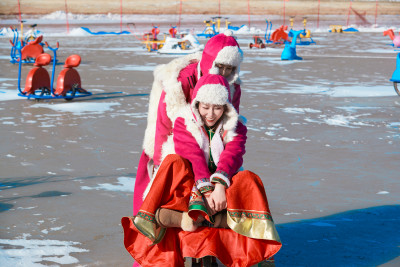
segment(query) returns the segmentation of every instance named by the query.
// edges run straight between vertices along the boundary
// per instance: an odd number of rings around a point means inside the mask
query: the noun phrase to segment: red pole
[[[18,0],[18,5],[19,19],[20,24],[22,20],[21,17],[21,12],[20,5],[20,1]]]
[[[352,0],[350,0],[349,10],[348,11],[347,24],[346,24],[348,28],[349,24],[349,20],[351,9],[352,4]]]
[[[377,16],[378,4],[378,0],[376,0],[376,4],[375,17],[375,26],[377,23]]]
[[[250,0],[246,1],[248,2],[248,19],[249,29],[251,25],[250,22]]]
[[[317,24],[317,28],[319,28],[319,20],[320,6],[320,0],[318,0],[318,9]]]
[[[281,25],[285,25],[285,4],[286,0],[283,0],[283,24]]]
[[[120,0],[120,30],[122,33],[122,11],[123,9],[122,4],[122,0]]]
[[[218,7],[219,11],[218,15],[220,16],[220,0],[219,1],[219,6],[218,4],[219,9]]]
[[[66,20],[67,34],[69,34],[69,26],[68,15],[67,0],[65,0],[65,8],[66,16]]]
[[[179,14],[178,29],[178,34],[180,31],[180,23],[181,19],[182,7],[182,0],[180,0],[180,5]]]

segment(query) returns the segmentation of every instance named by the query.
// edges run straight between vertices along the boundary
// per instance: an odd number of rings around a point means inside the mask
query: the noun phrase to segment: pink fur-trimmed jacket
[[[192,163],[192,167],[195,178],[196,185],[200,192],[206,192],[202,188],[207,188],[216,182],[221,183],[228,187],[231,185],[231,179],[236,172],[241,168],[243,161],[243,156],[245,153],[245,146],[247,129],[240,123],[233,129],[229,130],[230,133],[227,134],[222,125],[219,126],[212,140],[210,146],[213,159],[217,167],[216,173],[211,174],[208,168],[208,164],[209,154],[208,150],[209,146],[208,136],[203,127],[199,126],[192,120],[188,121],[188,118],[178,117],[175,121],[173,132],[173,138],[175,146],[175,152],[184,158],[188,159]],[[188,124],[196,124],[198,127],[189,126]],[[195,138],[195,135],[201,136],[201,138]],[[236,138],[231,138],[235,136]]]
[[[229,85],[225,78],[219,75],[211,75],[209,74],[202,77],[198,82],[192,94],[192,99],[191,104],[187,104],[179,110],[170,133],[162,148],[162,160],[169,154],[178,154],[191,162],[197,188],[202,192],[208,191],[212,188],[214,183],[220,183],[229,188],[232,176],[239,170],[242,165],[245,152],[245,146],[247,129],[243,124],[239,122],[239,116],[236,110],[231,103]],[[196,106],[199,102],[221,105],[225,105],[226,109],[220,123],[216,129],[213,138],[209,140],[207,132],[205,131],[201,117]],[[210,157],[210,152],[217,169],[215,173],[210,173],[208,166],[208,162]],[[151,186],[151,181],[147,189],[149,190]]]
[[[148,114],[148,121],[143,144],[144,152],[152,159],[155,166],[160,165],[162,157],[162,145],[166,142],[168,137],[172,132],[173,124],[177,117],[179,110],[186,105],[191,102],[194,88],[201,75],[200,64],[201,56],[201,52],[176,59],[165,65],[161,65],[156,68],[154,72],[155,79],[153,85],[150,96],[150,100]],[[232,104],[239,113],[239,107],[241,94],[240,81],[236,73],[231,79],[235,81],[230,83],[230,91],[232,98]]]
[[[160,165],[163,158],[170,153],[165,149],[168,138],[172,136],[176,120],[179,116],[181,110],[190,104],[195,85],[200,77],[199,68],[199,62],[201,58],[201,53],[198,53],[175,59],[166,65],[161,65],[156,68],[154,72],[155,79],[150,96],[149,110],[148,115],[148,121],[143,144],[144,153],[151,159],[147,164],[147,170],[150,180],[141,198],[145,198],[154,178],[153,171]],[[243,147],[246,140],[247,128],[240,120],[237,124],[237,131],[235,140],[229,144],[220,161],[221,168],[217,170],[226,173],[227,179],[242,166],[243,159],[236,161],[232,155],[239,155],[235,151],[239,147]],[[236,83],[230,83],[229,86],[232,99],[232,104],[238,113],[241,95],[240,80],[237,76]],[[236,163],[234,167],[233,161]],[[140,180],[140,177],[135,178]]]

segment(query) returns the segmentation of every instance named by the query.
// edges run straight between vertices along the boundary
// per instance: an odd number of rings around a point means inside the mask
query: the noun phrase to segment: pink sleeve
[[[175,149],[176,153],[191,162],[196,184],[197,188],[202,192],[209,191],[211,185],[209,178],[211,174],[209,171],[207,163],[203,151],[200,147],[195,139],[192,135],[186,128],[185,122],[183,118],[180,117],[175,120],[173,132],[174,136],[173,137]]]
[[[240,122],[238,122],[236,132],[237,134],[232,141],[228,142],[225,146],[224,150],[221,154],[218,164],[216,172],[211,176],[211,182],[218,182],[223,184],[227,187],[229,187],[231,183],[231,179],[234,174],[239,170],[243,163],[243,157],[245,153],[245,145],[247,137],[247,128]]]
[[[179,75],[178,80],[181,83],[181,87],[186,99],[186,103],[190,103],[192,99],[192,94],[194,89],[197,82],[197,77],[196,73],[197,67],[197,63],[194,63],[190,64],[180,71]]]
[[[239,84],[234,84],[235,88],[235,91],[233,96],[232,97],[232,104],[235,108],[238,113],[239,113],[240,100],[241,96],[241,88]]]
[[[157,116],[156,129],[155,139],[154,152],[153,160],[155,165],[160,165],[161,158],[162,154],[162,146],[172,132],[172,123],[168,116],[167,117],[165,98],[165,91],[163,91],[160,98],[158,106]]]

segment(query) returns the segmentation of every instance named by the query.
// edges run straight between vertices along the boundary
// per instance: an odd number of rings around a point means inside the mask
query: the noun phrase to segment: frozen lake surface
[[[356,34],[335,34],[327,32],[331,21],[324,22],[323,27],[316,29],[314,22],[309,22],[317,45],[297,46],[297,55],[304,58],[300,61],[281,61],[282,48],[248,49],[248,43],[253,42],[251,32],[265,32],[265,24],[260,17],[249,32],[236,35],[244,53],[244,61],[241,67],[242,91],[240,113],[247,118],[248,138],[244,168],[257,173],[265,185],[271,210],[284,246],[276,257],[277,266],[395,266],[399,263],[400,181],[400,99],[389,80],[396,67],[396,54],[388,37],[382,35],[383,30],[391,26],[398,32],[391,17],[378,28],[366,27]],[[31,101],[17,95],[18,66],[10,63],[10,36],[0,36],[0,134],[2,138],[0,149],[0,266],[130,266],[133,261],[123,246],[123,235],[119,218],[131,215],[135,176],[145,129],[148,103],[155,66],[171,61],[175,56],[147,52],[139,40],[132,35],[86,35],[80,29],[80,22],[94,30],[119,31],[118,19],[89,17],[72,19],[71,34],[66,34],[63,23],[52,25],[43,23],[53,16],[32,19],[26,24],[38,22],[45,39],[51,45],[60,42],[58,57],[62,63],[70,54],[80,54],[83,63],[78,67],[84,88],[93,93],[90,97],[73,100]],[[201,32],[203,18],[188,16],[182,19],[186,28]],[[124,19],[137,21],[137,34],[150,29],[147,21],[132,17]],[[160,15],[164,32],[177,18],[166,19]],[[25,64],[22,68],[22,86],[31,67]],[[2,24],[15,24],[15,19],[3,19]],[[239,17],[235,21],[237,26],[248,17]],[[56,74],[63,68],[57,65]]]

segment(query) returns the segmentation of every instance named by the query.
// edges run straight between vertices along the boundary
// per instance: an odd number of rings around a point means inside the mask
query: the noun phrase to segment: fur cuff
[[[211,183],[209,178],[202,178],[204,179],[200,179],[195,182],[197,189],[202,193],[209,192],[207,191],[213,190],[214,186],[212,183]]]
[[[213,183],[219,183],[223,185],[227,188],[230,187],[231,183],[229,177],[228,179],[228,175],[224,172],[222,171],[218,171],[213,174],[212,174],[210,178],[212,184]]]

